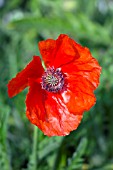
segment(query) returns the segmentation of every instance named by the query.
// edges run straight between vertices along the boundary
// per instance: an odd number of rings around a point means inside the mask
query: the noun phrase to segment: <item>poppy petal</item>
[[[9,97],[12,97],[16,95],[28,86],[28,80],[30,77],[35,78],[37,78],[41,76],[44,70],[41,64],[40,58],[38,56],[34,56],[32,61],[20,72],[16,75],[16,77],[9,81],[8,86],[8,93]]]
[[[75,113],[80,113],[86,111],[87,111],[95,104],[96,100],[94,93],[93,95],[93,90],[94,86],[88,81],[83,77],[81,76],[75,76],[74,74],[73,78],[71,75],[70,79],[68,79],[67,89],[63,92],[61,93],[63,102],[65,103],[69,111],[74,113],[77,114]]]
[[[45,131],[45,135],[52,136],[63,136],[67,135],[72,131],[76,129],[80,123],[82,118],[82,113],[72,114],[74,113],[69,112],[68,108],[66,106],[62,101],[61,99],[61,95],[59,94],[57,94],[47,93],[47,99],[45,101],[45,106],[47,111],[48,119],[49,123],[46,123],[43,130]],[[52,129],[49,131],[47,130]]]
[[[70,112],[82,112],[87,111],[95,104],[96,100],[96,99],[93,93],[94,93],[94,91],[97,87],[99,84],[99,79],[101,71],[101,68],[98,63],[96,59],[93,58],[88,48],[85,48],[78,44],[76,44],[77,49],[79,53],[80,57],[70,64],[68,64],[62,67],[62,71],[66,74],[67,87],[67,91],[64,91],[62,94],[63,100],[64,102],[67,106]]]
[[[60,95],[58,94],[54,95],[41,89],[41,88],[40,84],[31,82],[29,92],[26,99],[26,103],[27,109],[26,114],[31,123],[35,124],[37,126],[43,131],[45,135],[50,136],[62,136],[67,135],[71,132],[69,131],[75,130],[78,126],[82,118],[82,114],[74,114],[70,113],[66,107],[66,105],[64,105],[60,99]]]
[[[42,56],[42,58],[44,61],[46,67],[50,66],[52,63],[55,56],[53,55],[52,54],[55,49],[56,45],[56,41],[52,39],[46,39],[48,40],[41,41],[38,43],[39,49]]]
[[[36,120],[34,119],[38,120],[36,119],[44,121],[46,120],[46,111],[44,107],[44,103],[46,96],[45,92],[46,91],[42,90],[41,85],[34,80],[35,79],[30,78],[29,81],[29,91],[26,98],[26,103],[27,109],[29,112],[30,116],[33,122],[34,121]]]
[[[74,61],[74,60],[79,58],[79,55],[77,50],[74,46],[71,38],[64,34],[61,34],[56,41],[56,48],[55,52],[56,56],[53,62],[53,65],[56,67],[62,67],[60,66],[65,65]]]
[[[80,79],[81,77],[85,78],[89,83],[89,87],[92,83],[93,87],[93,90],[95,90],[99,84],[99,79],[101,71],[101,67],[99,65],[98,61],[94,58],[92,56],[88,48],[85,47],[85,48],[78,44],[77,43],[77,47],[80,57],[72,63],[64,66],[62,67],[62,71],[66,74],[71,76],[72,75],[74,76],[75,74],[75,78],[77,75]]]
[[[79,58],[79,55],[75,47],[74,46],[74,45],[71,38],[70,38],[66,35],[65,34],[61,34],[58,38],[57,40],[47,39],[49,40],[44,41],[40,41],[38,45],[39,47],[40,52],[45,63],[46,67],[54,65],[54,67],[59,68],[57,67],[61,67],[61,66],[71,62],[76,58],[76,59]]]

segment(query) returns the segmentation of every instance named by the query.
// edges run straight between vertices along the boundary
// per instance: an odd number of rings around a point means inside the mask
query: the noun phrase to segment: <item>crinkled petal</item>
[[[66,90],[61,93],[63,102],[65,103],[69,111],[75,113],[75,114],[81,112],[79,113],[86,111],[87,111],[95,104],[96,100],[95,95],[93,93],[94,86],[88,81],[84,77],[76,75],[72,76],[70,76],[67,78],[68,83],[66,89]]]
[[[36,78],[41,77],[42,74],[44,70],[41,64],[40,58],[38,56],[34,56],[32,61],[20,72],[16,75],[16,77],[10,80],[8,84],[8,93],[9,97],[12,97],[16,95],[28,86],[28,79],[32,77],[32,78]]]
[[[72,75],[76,77],[78,76],[79,78],[82,77],[88,81],[90,86],[94,85],[93,90],[95,90],[99,84],[99,79],[101,71],[101,68],[98,62],[95,58],[93,58],[88,48],[85,47],[85,48],[78,44],[76,46],[76,43],[74,42],[78,51],[80,57],[73,62],[74,63],[68,64],[63,66],[62,69],[64,73],[70,75],[70,76]]]
[[[29,91],[26,98],[26,102],[27,112],[28,110],[32,121],[32,122],[38,119],[39,120],[45,121],[46,119],[46,111],[44,107],[44,102],[46,98],[46,95],[44,90],[42,90],[41,85],[38,83],[36,82],[38,81],[31,78],[30,80],[29,78],[29,87],[30,85]]]
[[[48,115],[49,126],[48,128],[47,123],[45,124],[44,129],[45,132],[44,133],[49,136],[63,136],[67,135],[72,131],[76,129],[80,123],[80,122],[82,118],[82,113],[72,114],[74,113],[69,112],[69,111],[64,103],[62,102],[60,94],[55,94],[47,93],[47,97],[48,96],[45,102],[45,107],[47,111]],[[47,130],[52,129],[49,131]],[[53,130],[53,134],[52,132]]]
[[[94,93],[94,91],[97,87],[99,83],[99,79],[101,70],[101,68],[98,63],[96,59],[93,58],[88,48],[85,48],[78,44],[73,41],[73,43],[78,51],[80,57],[77,59],[72,63],[62,66],[62,70],[66,76],[67,87],[66,87],[67,89],[61,94],[63,99],[62,99],[68,108],[70,112],[76,113],[81,112],[87,111],[95,104],[96,100]]]
[[[76,59],[79,58],[79,55],[76,48],[75,48],[71,38],[70,38],[66,35],[65,34],[61,34],[58,38],[57,40],[47,39],[49,40],[44,41],[40,41],[38,45],[39,47],[40,52],[45,63],[46,67],[54,65],[54,67],[61,67],[61,66],[71,62]]]
[[[82,113],[76,114],[70,113],[67,108],[65,104],[61,101],[61,97],[60,94],[54,94],[45,91],[41,89],[41,86],[35,82],[30,82],[30,87],[29,92],[26,99],[26,105],[27,107],[26,114],[31,123],[35,124],[37,126],[43,131],[45,135],[50,136],[64,136],[69,134],[70,132],[71,131],[76,129],[81,121],[82,117]]]
[[[43,61],[44,59],[45,64],[47,67],[51,65],[53,61],[55,56],[53,54],[52,56],[54,49],[55,51],[56,45],[56,41],[52,39],[46,39],[48,40],[41,41],[38,43],[39,49],[42,56]]]

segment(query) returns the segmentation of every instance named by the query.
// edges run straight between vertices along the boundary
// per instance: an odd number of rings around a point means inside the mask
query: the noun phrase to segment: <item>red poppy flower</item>
[[[77,43],[66,35],[62,34],[56,39],[58,40],[48,39],[44,41],[40,41],[38,45],[43,60],[46,67],[45,71],[42,66],[40,58],[38,56],[34,56],[32,61],[20,72],[16,76],[16,77],[9,81],[8,88],[8,93],[10,98],[16,95],[29,85],[29,91],[26,98],[26,114],[31,123],[35,124],[37,126],[43,131],[45,135],[52,136],[63,136],[68,135],[71,131],[76,129],[81,121],[84,111],[88,111],[95,103],[96,99],[93,92],[97,87],[99,83],[99,79],[101,68],[98,63],[96,59],[93,58],[88,48],[84,47]]]

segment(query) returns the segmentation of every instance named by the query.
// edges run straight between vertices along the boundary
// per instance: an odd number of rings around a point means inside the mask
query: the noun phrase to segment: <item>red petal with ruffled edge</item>
[[[99,83],[99,79],[101,70],[101,68],[98,63],[96,59],[93,58],[88,48],[85,47],[85,48],[78,44],[74,42],[75,48],[76,48],[78,52],[80,57],[77,59],[72,63],[65,65],[62,67],[62,71],[66,74],[67,88],[67,90],[62,93],[62,99],[67,106],[70,112],[83,112],[89,110],[95,103],[96,99],[93,93],[94,93],[94,91],[97,87]]]
[[[56,46],[56,41],[52,39],[46,39],[48,40],[41,41],[38,43],[39,49],[42,56],[42,58],[44,61],[46,67],[47,67],[51,65],[53,61],[55,56],[53,55],[52,55],[54,50]]]
[[[58,38],[57,40],[47,39],[49,40],[44,41],[40,41],[38,45],[39,47],[40,52],[44,61],[46,66],[48,67],[49,66],[54,66],[56,68],[61,67],[61,66],[71,62],[80,57],[79,56],[79,55],[76,49],[75,47],[74,49],[74,45],[72,41],[67,35],[63,34],[61,34]]]
[[[26,103],[27,109],[26,114],[31,123],[35,124],[37,126],[43,131],[45,135],[52,136],[64,136],[69,134],[71,132],[69,131],[75,130],[78,126],[82,118],[82,114],[74,114],[69,112],[65,104],[62,102],[61,97],[59,94],[53,94],[42,90],[40,84],[37,83],[30,80],[30,87],[29,92],[26,99]]]
[[[98,61],[94,58],[92,56],[88,48],[84,47],[83,47],[80,45],[74,42],[75,44],[75,46],[78,51],[80,57],[74,61],[74,62],[63,66],[62,69],[64,73],[68,74],[68,77],[72,75],[75,76],[73,75],[78,76],[80,76],[84,78],[95,87],[93,88],[96,89],[99,83],[99,79],[101,71],[101,67],[99,65]]]
[[[74,113],[77,114],[75,113],[80,113],[86,111],[87,111],[95,104],[96,100],[96,99],[93,93],[93,85],[90,83],[84,78],[80,76],[75,76],[72,78],[71,76],[69,80],[68,78],[67,90],[61,93],[62,97],[62,100],[66,105],[69,111]]]
[[[32,61],[20,72],[16,75],[16,77],[10,80],[8,84],[8,93],[9,97],[12,97],[16,95],[28,86],[28,78],[36,78],[41,77],[44,71],[44,70],[41,63],[40,58],[38,56],[34,56]]]
[[[42,121],[46,120],[46,111],[44,107],[44,102],[46,98],[46,95],[44,89],[43,91],[40,84],[36,82],[37,81],[33,79],[29,79],[29,87],[30,85],[29,91],[27,95],[26,102],[27,109],[29,112],[32,122],[33,122],[38,119],[40,120],[44,120]],[[42,94],[43,92],[43,96]]]

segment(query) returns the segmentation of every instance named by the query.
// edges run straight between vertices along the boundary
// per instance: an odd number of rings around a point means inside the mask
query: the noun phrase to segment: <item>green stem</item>
[[[35,164],[37,161],[36,160],[37,146],[37,140],[38,134],[38,130],[37,126],[34,126],[34,131],[33,144],[33,156],[35,160]]]
[[[32,153],[30,157],[30,160],[28,166],[28,170],[37,170],[37,144],[38,140],[37,142],[38,134],[38,130],[37,126],[34,126],[34,130],[33,139],[33,148]]]

